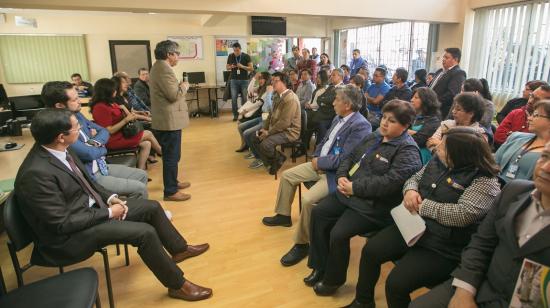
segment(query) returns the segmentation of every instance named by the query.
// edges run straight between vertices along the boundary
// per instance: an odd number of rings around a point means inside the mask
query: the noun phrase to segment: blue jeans
[[[263,124],[260,116],[260,122],[254,126],[247,129],[243,132],[243,138],[245,142],[245,143],[248,147],[253,155],[258,159],[260,158],[259,154],[256,150],[252,145],[252,141],[255,136],[256,136],[256,132],[260,130],[263,126]]]
[[[239,80],[231,79],[230,82],[231,95],[232,105],[232,112],[235,118],[236,117],[238,116],[238,105],[237,100],[239,92],[241,95],[241,101],[243,105],[246,102],[247,98],[247,91],[249,83],[249,81],[247,80]]]
[[[165,131],[157,130],[157,139],[162,148],[163,172],[164,196],[167,197],[172,195],[178,192],[178,165],[181,155],[181,142],[182,132],[181,130],[171,131]]]
[[[256,126],[261,123],[262,123],[262,116],[255,118],[239,124],[238,126],[238,130],[241,137],[242,138],[244,139],[243,133],[250,128]]]

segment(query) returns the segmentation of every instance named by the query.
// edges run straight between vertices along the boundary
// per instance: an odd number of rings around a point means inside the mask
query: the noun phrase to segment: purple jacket
[[[336,137],[332,143],[328,155],[320,157],[321,150],[324,144],[328,141],[330,134],[338,122],[339,116],[335,116],[329,129],[324,138],[317,146],[314,153],[314,157],[317,157],[317,164],[319,169],[326,172],[328,187],[329,185],[329,192],[331,193],[336,191],[336,171],[341,161],[345,159],[353,150],[366,136],[370,134],[372,130],[371,125],[359,112],[355,112],[345,124],[340,129]],[[339,154],[335,155],[333,151],[337,139],[338,139],[341,150]]]

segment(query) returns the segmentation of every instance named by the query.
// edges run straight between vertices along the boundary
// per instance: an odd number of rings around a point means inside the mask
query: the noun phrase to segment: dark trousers
[[[278,133],[276,134],[270,135],[262,141],[255,135],[252,136],[251,143],[251,151],[254,153],[258,153],[261,160],[263,161],[264,165],[272,165],[276,158],[276,146],[282,144],[289,142],[288,137],[283,133]]]
[[[382,227],[378,222],[363,216],[354,210],[349,208],[338,200],[335,193],[334,193],[321,200],[319,204],[314,207],[311,213],[310,232],[310,248],[309,253],[308,266],[313,269],[324,271],[324,282],[329,285],[340,285],[345,283],[349,261],[350,249],[350,239],[354,236],[362,234],[379,229]]]
[[[185,280],[182,271],[172,260],[166,251],[172,255],[185,251],[187,247],[186,241],[167,218],[163,209],[157,201],[142,199],[128,199],[127,205],[129,209],[125,220],[110,220],[79,232],[72,236],[82,239],[80,247],[76,247],[71,253],[89,253],[108,245],[115,244],[129,244],[138,248],[138,252],[143,261],[165,287],[175,289],[181,288]]]
[[[399,260],[388,276],[385,286],[387,304],[389,308],[402,307],[407,308],[411,300],[409,294],[422,287],[430,287],[438,284],[448,279],[458,264],[458,260],[453,260],[446,258],[431,250],[418,246],[408,247],[395,224],[384,229],[368,240],[362,251],[358,283],[356,289],[356,299],[362,303],[374,303],[374,293],[376,284],[379,278],[381,265],[386,262]]]
[[[157,139],[162,148],[163,174],[164,192],[164,196],[170,196],[178,192],[178,165],[181,155],[181,142],[182,132],[181,130],[169,131],[165,131],[157,130]]]

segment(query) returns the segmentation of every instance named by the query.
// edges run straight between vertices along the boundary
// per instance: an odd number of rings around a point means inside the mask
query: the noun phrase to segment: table
[[[196,101],[197,103],[197,116],[200,116],[199,91],[201,89],[206,89],[208,94],[208,99],[209,113],[211,118],[218,117],[218,108],[217,106],[218,100],[223,99],[223,97],[219,97],[218,90],[224,90],[226,85],[194,85],[189,88],[188,92],[195,92],[195,98],[190,99],[186,100],[191,102]],[[214,90],[214,95],[215,99],[213,104],[212,95],[212,90]]]

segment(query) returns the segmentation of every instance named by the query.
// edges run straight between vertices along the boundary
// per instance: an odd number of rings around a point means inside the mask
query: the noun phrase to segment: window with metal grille
[[[373,72],[376,67],[383,64],[388,68],[389,77],[397,67],[404,67],[410,72],[409,77],[410,79],[414,78],[414,71],[418,69],[426,67],[429,31],[429,23],[417,22],[399,22],[348,29],[340,31],[340,37],[346,40],[345,47],[342,45],[340,58],[341,62],[349,63],[352,58],[352,53],[353,49],[360,49],[362,57],[366,59],[368,63],[369,71]]]
[[[494,101],[500,105],[507,100],[520,94],[526,82],[530,80],[541,80],[550,81],[550,1],[531,1],[495,7],[482,8],[475,11],[474,25],[475,29],[472,42],[471,60],[469,66],[469,75],[480,78],[486,78],[495,97]]]

